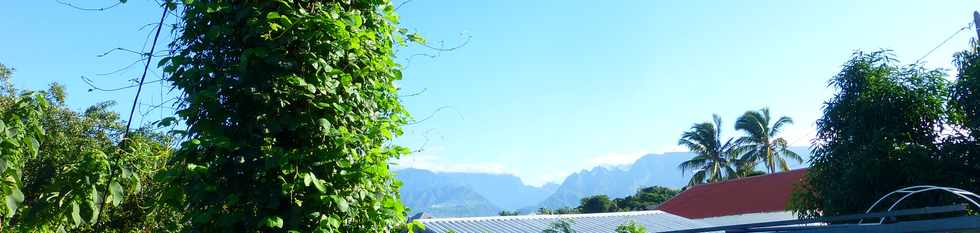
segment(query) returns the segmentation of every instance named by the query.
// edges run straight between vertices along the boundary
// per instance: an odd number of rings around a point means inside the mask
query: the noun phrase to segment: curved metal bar
[[[891,192],[883,196],[870,206],[865,213],[869,213],[879,204],[888,197],[898,193],[906,193],[894,202],[886,211],[890,211],[907,198],[913,195],[920,193],[936,190],[946,191],[972,203],[975,207],[980,208],[980,203],[976,202],[980,199],[980,195],[964,190],[958,188],[924,185],[912,186],[899,189]],[[881,217],[878,224],[884,224],[885,217]],[[863,223],[863,218],[858,223]]]
[[[896,193],[902,192],[906,192],[909,189],[917,188],[922,187],[931,187],[929,186],[910,186],[893,191],[880,198],[867,209],[865,213],[868,213],[873,210],[873,208],[877,206],[880,202],[884,200],[888,197]],[[930,186],[933,187],[937,187],[935,186]]]

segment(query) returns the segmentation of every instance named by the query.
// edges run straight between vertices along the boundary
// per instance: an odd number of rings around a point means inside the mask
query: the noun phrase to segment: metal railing
[[[965,216],[897,222],[885,224],[885,219],[908,216],[965,212],[968,206],[964,204],[897,210],[892,210],[909,197],[921,193],[932,191],[944,191],[965,200],[980,210],[980,196],[971,192],[956,188],[933,186],[911,186],[894,191],[885,195],[872,204],[865,213],[804,219],[732,225],[673,231],[668,232],[673,233],[716,232],[858,232],[937,232],[960,231],[975,231],[980,230],[980,216]],[[884,212],[870,212],[893,195],[898,197]],[[864,223],[865,219],[879,219],[873,223]],[[830,223],[852,222],[848,224],[832,224]]]

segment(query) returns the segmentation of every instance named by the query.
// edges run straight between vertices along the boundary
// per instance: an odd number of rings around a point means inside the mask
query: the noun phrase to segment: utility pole
[[[975,10],[973,14],[974,22],[974,26],[976,30],[978,38],[979,41],[980,39],[980,12],[976,11]]]

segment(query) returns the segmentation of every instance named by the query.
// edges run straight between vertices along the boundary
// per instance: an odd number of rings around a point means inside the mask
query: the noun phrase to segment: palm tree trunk
[[[768,138],[766,143],[770,145],[766,145],[767,161],[768,164],[767,165],[769,169],[769,173],[771,174],[775,172],[775,165],[773,155],[774,157],[773,153],[771,143],[768,143]]]

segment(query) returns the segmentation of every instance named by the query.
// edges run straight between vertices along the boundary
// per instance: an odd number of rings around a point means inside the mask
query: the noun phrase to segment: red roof
[[[695,219],[742,214],[785,211],[794,185],[799,182],[807,170],[805,168],[783,172],[724,181],[716,183],[698,185],[691,187],[658,206],[657,209],[691,219]]]

